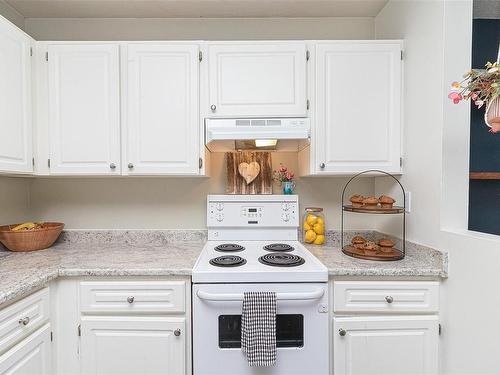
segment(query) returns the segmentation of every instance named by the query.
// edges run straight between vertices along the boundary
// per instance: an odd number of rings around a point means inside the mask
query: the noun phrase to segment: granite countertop
[[[0,305],[30,292],[59,277],[80,276],[189,276],[206,239],[206,231],[97,231],[89,232],[64,232],[59,241],[50,249],[35,252],[17,253],[7,251],[0,248]],[[332,246],[308,246],[309,250],[324,263],[332,276],[384,276],[417,277],[447,277],[447,255],[437,250],[410,245],[405,260],[394,262],[376,262],[356,259],[344,255],[332,241]]]

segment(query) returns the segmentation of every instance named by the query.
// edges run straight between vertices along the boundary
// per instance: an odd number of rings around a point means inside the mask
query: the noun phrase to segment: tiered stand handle
[[[389,173],[379,170],[374,169],[361,172],[355,175],[347,182],[342,191],[341,204],[341,247],[343,252],[347,255],[358,258],[374,260],[399,260],[404,258],[406,254],[406,196],[404,187],[396,177]],[[402,242],[401,255],[397,257],[386,257],[374,255],[369,256],[365,256],[361,254],[354,254],[345,250],[344,237],[345,237],[344,228],[344,214],[349,211],[352,212],[376,214],[402,214]],[[395,209],[391,212],[381,210],[375,211],[377,210],[370,211],[369,209],[363,210],[358,210],[346,209],[346,205],[344,203],[345,194],[348,187],[352,181],[363,175],[370,173],[378,173],[392,178],[400,186],[403,197],[403,203],[402,210]]]

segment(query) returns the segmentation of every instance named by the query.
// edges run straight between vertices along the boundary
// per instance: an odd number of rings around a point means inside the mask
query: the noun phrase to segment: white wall
[[[404,57],[404,147],[404,175],[400,180],[407,190],[411,191],[413,211],[408,215],[407,235],[408,239],[432,246],[439,246],[439,217],[441,166],[441,155],[439,151],[441,146],[442,118],[443,106],[441,81],[443,82],[442,62],[443,56],[442,22],[444,3],[440,1],[404,1],[392,1],[377,15],[375,24],[376,38],[396,38],[405,40]],[[378,178],[376,188],[378,193],[389,193],[397,197],[399,192],[390,179]],[[390,231],[395,234],[400,233],[398,227]]]
[[[405,92],[406,142],[405,158],[406,162],[405,175],[402,180],[406,187],[413,194],[412,211],[409,216],[408,231],[411,240],[449,251],[450,277],[442,283],[441,297],[443,332],[441,339],[441,365],[443,374],[500,374],[498,354],[500,295],[497,289],[500,258],[500,241],[498,236],[476,234],[466,230],[467,208],[469,119],[467,104],[453,106],[446,97],[451,81],[457,79],[470,68],[471,40],[472,1],[465,0],[449,1],[403,1],[391,0],[375,19],[376,38],[405,38],[407,43],[405,51],[406,86]],[[376,181],[376,189],[380,191],[387,189],[387,183],[383,178]],[[484,197],[492,200],[492,204],[498,204],[498,197]]]
[[[348,18],[325,17],[323,18],[196,18],[172,19],[26,19],[26,32],[38,40],[207,40],[290,39],[373,39],[374,20],[370,17]]]
[[[204,229],[206,225],[206,194],[220,194],[225,192],[226,171],[224,153],[214,153],[211,159],[211,178],[205,178],[35,178],[31,184],[30,210],[35,220],[45,220],[64,221],[68,229]],[[346,180],[341,178],[321,179],[308,178],[297,181],[299,195],[302,206],[316,206],[325,207],[328,228],[340,228],[340,196],[342,187]],[[297,158],[295,153],[273,153],[273,167],[277,168],[281,162],[292,170],[297,171]],[[368,178],[360,181],[354,188],[363,194],[373,193],[374,181]],[[370,229],[369,223],[359,220],[351,224],[357,229]],[[280,192],[279,186],[275,184],[275,194]]]
[[[0,225],[12,224],[26,221],[29,216],[29,194],[30,178],[20,178],[0,177]]]

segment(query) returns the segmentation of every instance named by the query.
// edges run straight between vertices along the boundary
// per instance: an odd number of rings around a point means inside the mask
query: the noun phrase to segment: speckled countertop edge
[[[59,277],[112,276],[191,276],[192,268],[206,240],[206,231],[65,231],[53,248],[38,252],[19,254],[0,251],[0,306],[42,287]],[[407,242],[407,256],[404,260],[396,262],[373,262],[348,257],[342,254],[339,248],[339,232],[330,230],[327,234],[328,242],[326,246],[306,246],[328,268],[329,276],[384,277],[425,277],[448,278],[448,253]],[[142,260],[142,257],[156,255],[160,250],[164,266]],[[375,232],[363,232],[367,236],[380,236]],[[106,255],[113,265],[104,267],[99,266],[107,263]],[[91,254],[102,249],[103,257]],[[180,253],[189,255],[183,263]],[[139,266],[127,263],[139,262]],[[352,232],[353,236],[361,232]]]

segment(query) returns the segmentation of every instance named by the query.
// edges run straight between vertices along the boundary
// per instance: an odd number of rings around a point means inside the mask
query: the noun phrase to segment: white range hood
[[[226,119],[205,119],[205,142],[208,149],[213,152],[225,152],[235,150],[262,150],[285,151],[298,151],[309,144],[310,130],[310,120],[306,118],[230,118]]]

